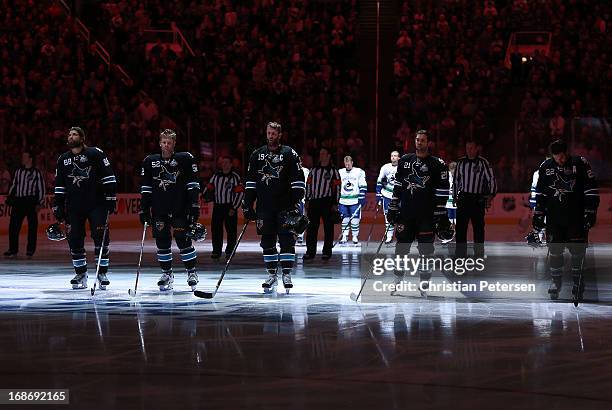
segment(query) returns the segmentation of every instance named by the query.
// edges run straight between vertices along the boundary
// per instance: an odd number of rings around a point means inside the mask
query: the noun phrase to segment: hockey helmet
[[[46,231],[48,239],[54,241],[60,241],[66,239],[66,235],[64,231],[61,227],[59,223],[54,223],[50,225],[49,226]]]
[[[525,238],[527,242],[528,245],[534,248],[536,248],[542,246],[542,242],[541,240],[538,232],[534,230],[531,230]]]
[[[291,211],[287,212],[283,212],[282,219],[281,227],[297,235],[302,234],[306,229],[308,225],[309,221],[307,217],[298,211]]]
[[[194,223],[187,231],[186,236],[190,239],[197,242],[201,242],[205,240],[207,235],[207,231],[204,225],[203,225],[199,223]]]
[[[442,228],[437,230],[436,234],[441,243],[445,244],[450,242],[454,239],[455,235],[455,230],[453,226],[452,225],[448,225],[448,227]]]

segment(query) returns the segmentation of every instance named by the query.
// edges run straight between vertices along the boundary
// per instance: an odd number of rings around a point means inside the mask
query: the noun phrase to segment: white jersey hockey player
[[[353,166],[353,158],[347,155],[344,159],[345,168],[340,169],[339,172],[341,179],[341,194],[339,202],[339,210],[342,215],[342,234],[341,243],[346,243],[348,238],[349,230],[349,220],[350,222],[350,229],[352,232],[352,243],[356,245],[360,242],[358,238],[359,234],[361,214],[361,208],[365,206],[367,187],[365,172],[361,169]]]
[[[395,182],[395,175],[397,170],[397,166],[400,156],[398,151],[393,151],[390,158],[391,162],[386,164],[381,167],[377,181],[376,190],[377,204],[383,206],[383,211],[385,216],[386,228],[387,233],[385,243],[389,243],[393,240],[394,227],[387,222],[387,211],[393,195],[393,190]]]

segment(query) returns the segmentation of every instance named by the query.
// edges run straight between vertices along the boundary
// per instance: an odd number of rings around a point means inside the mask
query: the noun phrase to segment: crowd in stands
[[[159,129],[172,128],[179,130],[179,147],[200,156],[203,179],[212,174],[215,156],[232,155],[239,170],[251,150],[262,142],[265,122],[282,118],[287,138],[310,166],[318,148],[325,145],[341,156],[350,153],[360,167],[367,163],[368,143],[358,111],[359,98],[358,1],[255,0],[242,2],[204,0],[170,2],[159,0],[112,0],[83,8],[81,18],[91,30],[92,42],[85,41],[74,21],[55,1],[1,0],[0,57],[0,195],[7,189],[9,175],[18,165],[21,150],[31,148],[51,188],[57,155],[65,150],[65,131],[74,124],[86,129],[88,144],[101,146],[113,162],[122,192],[136,192],[139,164],[145,154],[155,150]],[[394,92],[397,98],[396,111],[391,114],[396,126],[395,143],[401,151],[410,150],[415,130],[427,127],[433,137],[432,150],[449,161],[460,156],[465,139],[475,139],[482,147],[483,154],[493,158],[503,189],[522,191],[530,172],[510,154],[505,140],[513,138],[515,126],[521,148],[543,155],[542,149],[552,136],[569,136],[573,117],[609,117],[607,98],[612,70],[609,63],[609,7],[606,2],[551,0],[529,2],[522,0],[473,1],[469,0],[431,1],[400,1],[399,28],[394,65]],[[521,55],[513,55],[511,68],[504,63],[510,32],[536,29],[552,32],[552,51],[523,61]],[[572,129],[580,153],[604,161],[610,137],[594,119]],[[165,37],[151,29],[168,29],[173,21],[183,31],[194,52],[169,46]],[[93,40],[99,40],[108,50],[114,63],[121,64],[133,81],[127,85],[98,57]],[[516,115],[510,116],[512,101],[516,102]]]
[[[522,190],[533,170],[525,166],[525,156],[536,155],[540,160],[545,155],[545,148],[552,138],[571,137],[570,124],[575,117],[607,117],[612,69],[609,64],[610,37],[607,31],[610,9],[608,3],[594,0],[580,1],[547,0],[541,1],[508,0],[460,1],[404,1],[400,8],[400,18],[394,65],[394,93],[397,103],[394,118],[396,122],[396,145],[406,147],[415,129],[429,128],[440,142],[437,153],[444,158],[456,158],[462,155],[463,141],[474,138],[482,147],[483,153],[496,161],[499,168],[500,186],[507,190]],[[552,33],[551,51],[548,55],[536,52],[534,56],[524,56],[513,50],[510,67],[505,64],[506,53],[511,33],[522,31],[543,31]],[[611,134],[592,127],[584,127],[573,143],[592,156],[603,155],[598,150],[600,140]],[[515,128],[517,133],[518,159],[507,155],[507,148],[513,149]]]

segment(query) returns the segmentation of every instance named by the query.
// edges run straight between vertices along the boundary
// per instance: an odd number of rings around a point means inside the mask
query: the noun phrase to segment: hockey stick
[[[364,279],[362,284],[358,293],[356,295],[354,292],[350,294],[350,299],[355,302],[358,300],[364,288],[366,283],[370,276],[370,272],[368,270],[368,272],[365,279]],[[389,225],[386,229],[384,234],[380,242],[376,252],[374,256],[378,255],[386,238],[387,233],[391,225]]]
[[[194,295],[200,298],[211,299],[215,297],[225,275],[236,252],[237,248],[240,243],[250,221],[248,219],[244,225],[230,256],[227,261],[215,288],[214,292],[194,291]]]
[[[354,212],[349,219],[345,228],[343,228],[340,234],[335,242],[333,243],[332,248],[333,249],[340,241],[345,232],[347,231],[350,226],[352,221],[357,214],[361,209],[361,205],[359,205],[357,209]]]
[[[366,243],[365,248],[367,249],[368,246],[372,235],[376,220],[378,214],[380,209],[379,205],[377,204],[374,218],[370,228]]]
[[[98,260],[96,268],[96,274],[95,278],[94,285],[91,289],[91,296],[94,296],[96,289],[98,281],[99,267],[100,269],[101,259],[102,255],[107,233],[110,214],[107,210],[105,225],[102,240],[98,257]]]
[[[586,258],[586,251],[584,256],[581,262],[580,273],[578,284],[577,292],[572,296],[574,307],[578,307],[579,303],[582,301],[583,297],[581,290],[584,273],[583,268],[584,270],[584,262]]]
[[[145,236],[146,236],[146,231],[148,226],[148,222],[145,221],[142,235],[141,246],[138,264],[136,277],[135,286],[133,290],[131,289],[128,290],[128,294],[133,297],[137,296],[136,295],[137,288],[139,277],[140,271],[143,252]]]

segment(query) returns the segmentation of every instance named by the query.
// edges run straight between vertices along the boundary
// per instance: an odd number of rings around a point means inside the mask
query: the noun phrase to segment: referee
[[[457,207],[456,216],[456,257],[463,258],[467,257],[467,236],[468,222],[472,222],[474,238],[474,258],[480,258],[484,257],[485,222],[484,221],[485,209],[490,207],[491,200],[498,190],[491,166],[486,159],[478,155],[477,147],[475,141],[467,141],[466,146],[466,156],[458,160],[453,177],[453,201]]]
[[[331,257],[332,251],[334,231],[334,222],[332,217],[333,213],[337,213],[341,190],[339,188],[341,181],[339,172],[331,163],[331,155],[329,150],[321,147],[319,155],[319,164],[311,169],[306,184],[306,190],[305,197],[307,212],[309,223],[306,235],[306,241],[307,249],[303,258],[304,260],[313,259],[316,253],[318,233],[321,218],[323,220],[324,234],[324,244],[322,254],[322,259],[327,260]]]
[[[33,167],[34,158],[31,152],[26,151],[22,153],[22,166],[15,172],[6,202],[12,209],[9,225],[9,249],[4,254],[5,257],[13,257],[17,255],[19,248],[19,235],[24,218],[27,217],[28,225],[27,256],[31,257],[35,254],[37,239],[38,217],[37,210],[38,206],[43,205],[45,194],[45,187],[42,173],[37,168]]]
[[[242,202],[244,189],[242,185],[240,176],[232,170],[232,159],[228,156],[222,157],[221,171],[216,172],[211,178],[204,192],[204,200],[207,202],[214,202],[211,225],[213,250],[212,249],[211,259],[219,259],[222,253],[223,241],[223,229],[224,225],[227,233],[227,242],[225,252],[227,258],[230,256],[236,244],[237,236],[237,210]]]

